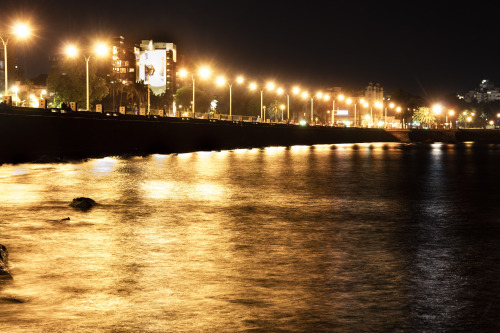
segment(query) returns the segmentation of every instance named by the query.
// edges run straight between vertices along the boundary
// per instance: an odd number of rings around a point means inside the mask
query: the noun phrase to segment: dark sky
[[[297,4],[287,1],[122,1],[65,1],[49,0],[41,1],[5,0],[9,20],[19,16],[28,17],[36,28],[36,35],[19,54],[24,55],[23,62],[28,78],[48,71],[48,55],[56,52],[67,41],[76,40],[84,45],[99,36],[106,37],[121,35],[128,41],[138,43],[142,38],[175,43],[179,52],[186,60],[198,63],[209,63],[220,72],[239,74],[262,80],[273,79],[286,85],[299,84],[315,89],[338,86],[348,89],[361,89],[371,82],[380,83],[388,94],[397,87],[428,99],[450,93],[464,93],[477,87],[483,78],[500,83],[497,14],[495,10],[484,5],[463,6],[401,1],[397,4],[378,1],[307,1]]]

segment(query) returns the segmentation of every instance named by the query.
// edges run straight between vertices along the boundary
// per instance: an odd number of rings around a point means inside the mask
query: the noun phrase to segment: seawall
[[[48,156],[52,158],[75,159],[116,155],[142,155],[154,153],[175,153],[195,151],[258,147],[367,142],[398,142],[396,138],[382,129],[342,128],[242,122],[217,121],[200,119],[184,119],[169,117],[150,117],[130,115],[121,115],[117,116],[88,112],[54,113],[49,110],[25,109],[21,110],[0,110],[0,162],[11,162],[35,161]]]
[[[9,108],[2,106],[0,110],[0,163],[9,163],[79,159],[104,156],[162,154],[255,147],[347,143],[378,142],[461,142],[465,141],[500,142],[500,131],[493,130],[463,131],[414,130],[388,131],[381,129],[328,127],[322,126],[300,126],[296,125],[222,121],[199,119],[184,119],[169,117],[151,117],[131,115],[109,115],[92,112],[76,112],[62,113],[46,110],[22,108]]]

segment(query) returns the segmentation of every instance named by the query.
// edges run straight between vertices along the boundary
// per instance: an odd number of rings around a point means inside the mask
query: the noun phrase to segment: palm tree
[[[426,107],[420,107],[414,112],[413,116],[413,120],[416,121],[422,125],[427,125],[427,127],[431,127],[436,121],[436,119],[435,115],[431,110],[430,108]]]

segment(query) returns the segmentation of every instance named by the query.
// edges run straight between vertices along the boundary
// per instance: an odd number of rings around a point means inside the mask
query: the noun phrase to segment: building
[[[24,69],[20,68],[18,58],[17,58],[14,45],[7,48],[7,53],[8,59],[7,63],[8,67],[8,83],[9,87],[19,84],[24,81]],[[3,95],[5,88],[5,54],[4,47],[3,43],[0,43],[0,94]]]
[[[474,90],[470,91],[463,97],[466,102],[474,102],[483,103],[496,101],[500,101],[500,88],[494,86],[494,83],[488,80],[483,80],[479,85],[479,87]]]
[[[127,45],[124,40],[124,36],[118,36],[113,39],[112,50],[112,81],[128,85],[136,82],[136,54],[135,56],[136,49],[132,46]]]
[[[177,52],[176,45],[172,43],[158,42],[153,42],[153,40],[143,40],[137,49],[135,47],[136,65],[136,80],[141,81],[150,86],[153,93],[157,95],[164,93],[174,94],[177,88],[176,83]]]
[[[372,118],[372,122],[376,124],[380,121],[384,119],[384,112],[383,108],[379,108],[375,107],[378,103],[382,103],[384,99],[384,95],[383,88],[379,83],[375,84],[374,85],[371,81],[365,89],[364,99],[370,107],[370,111]]]

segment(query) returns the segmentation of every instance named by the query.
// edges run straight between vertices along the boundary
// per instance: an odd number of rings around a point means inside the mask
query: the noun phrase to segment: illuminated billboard
[[[144,84],[149,84],[153,93],[156,95],[163,93],[166,89],[166,50],[153,50],[151,51],[145,51],[140,55],[139,60],[139,80],[144,81]]]

